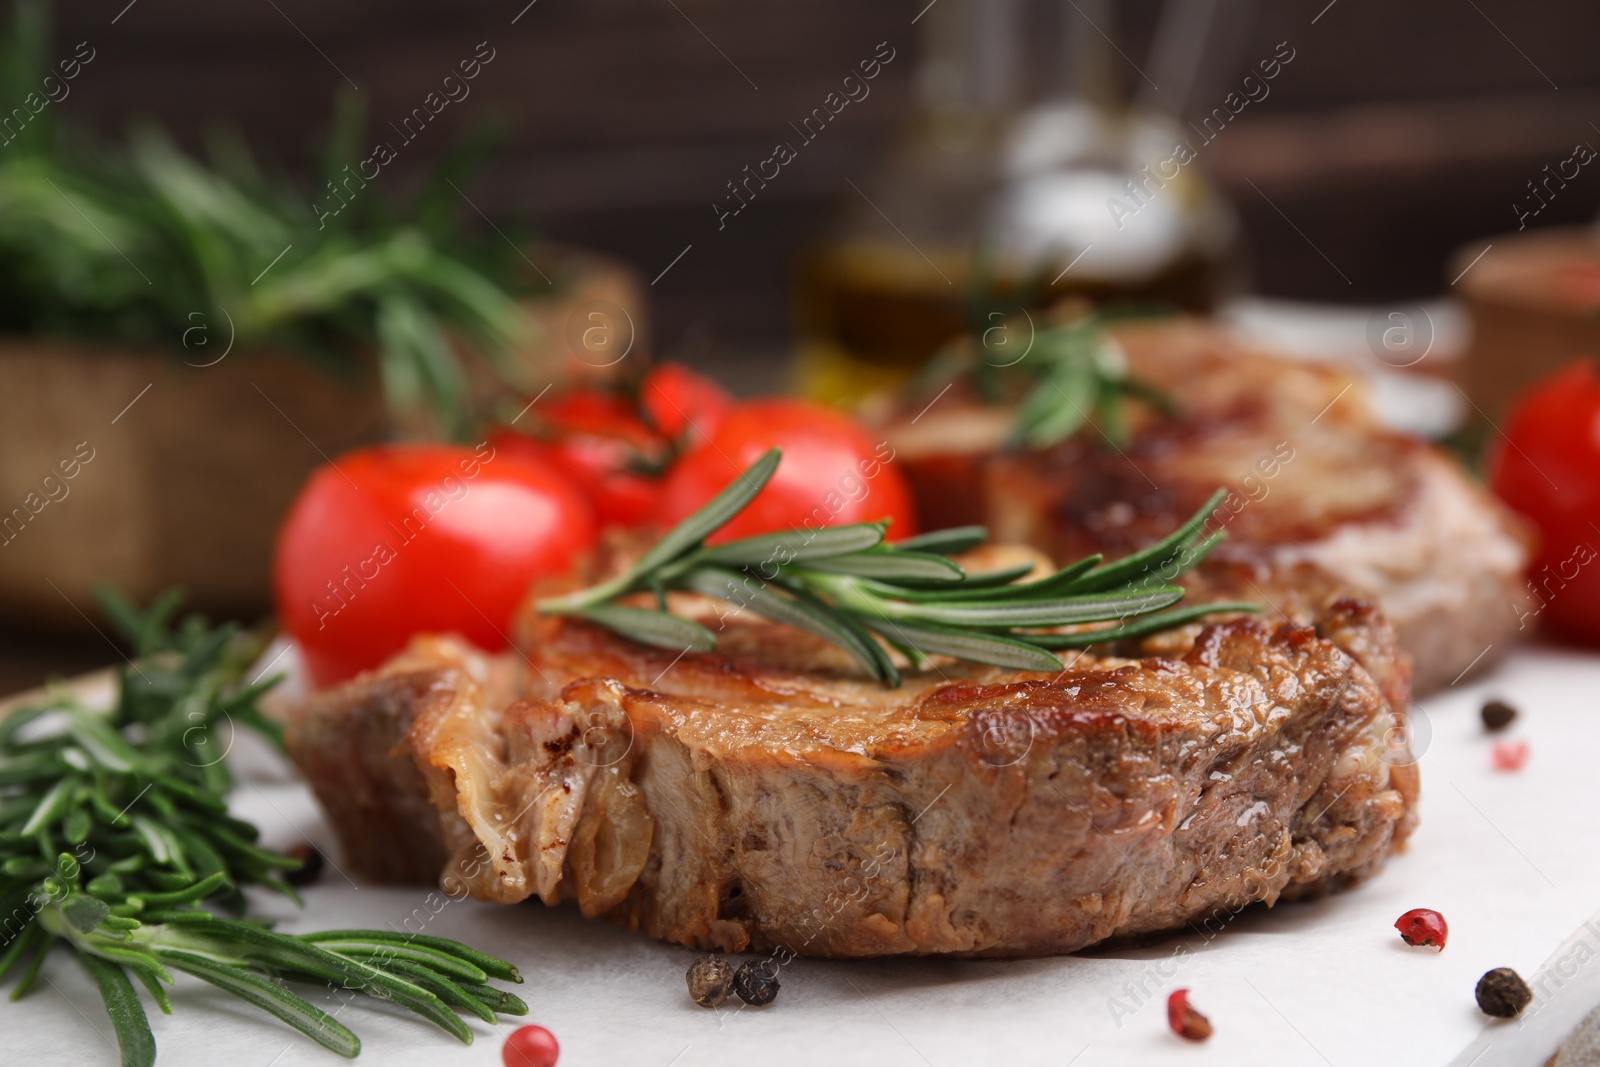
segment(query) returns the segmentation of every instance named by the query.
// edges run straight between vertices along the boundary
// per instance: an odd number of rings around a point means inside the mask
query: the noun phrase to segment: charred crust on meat
[[[1413,827],[1416,768],[1386,761],[1382,735],[1409,698],[1404,662],[1381,612],[1336,611],[1338,583],[1306,572],[1253,568],[1247,574],[1293,621],[1235,618],[1132,645],[1129,658],[1090,649],[1059,674],[1037,675],[959,664],[908,674],[902,689],[887,689],[849,674],[820,642],[782,628],[745,632],[746,649],[773,649],[772,659],[688,657],[662,679],[663,656],[588,628],[537,620],[524,645],[537,666],[521,683],[547,696],[525,703],[474,682],[453,645],[434,647],[429,670],[410,665],[316,697],[296,726],[294,753],[345,839],[370,838],[359,872],[399,847],[434,858],[435,867],[397,873],[436,878],[445,861],[482,846],[462,814],[518,815],[519,838],[490,852],[504,868],[464,882],[486,899],[602,899],[610,917],[648,935],[703,950],[765,952],[782,945],[815,956],[1035,956],[1200,922],[1221,908],[1316,895],[1370,877]],[[578,743],[593,714],[627,717],[630,743],[615,764],[586,759]]]

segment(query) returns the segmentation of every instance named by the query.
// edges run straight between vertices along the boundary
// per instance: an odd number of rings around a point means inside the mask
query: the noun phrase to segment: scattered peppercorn
[[[312,884],[319,879],[323,871],[325,861],[320,851],[308,843],[302,843],[285,848],[285,854],[301,861],[300,867],[285,874],[284,880],[294,886],[304,886]]]
[[[690,995],[694,1002],[708,1009],[717,1007],[726,1001],[734,986],[734,971],[728,962],[719,955],[706,955],[696,960],[687,971],[686,979]]]
[[[1527,760],[1529,752],[1529,747],[1527,741],[1510,741],[1502,740],[1495,743],[1492,749],[1492,761],[1495,771],[1510,772],[1520,770]]]
[[[779,980],[771,964],[767,960],[760,963],[744,963],[733,977],[733,989],[740,999],[753,1006],[761,1006],[772,1002],[777,996],[779,989]]]
[[[1176,1034],[1187,1040],[1195,1042],[1203,1041],[1212,1035],[1213,1029],[1207,1017],[1196,1010],[1188,1003],[1188,989],[1178,989],[1169,995],[1167,1007],[1169,1025]]]
[[[1448,929],[1445,919],[1439,912],[1429,909],[1413,909],[1402,915],[1394,924],[1403,940],[1410,946],[1431,946],[1443,951],[1448,933]]]
[[[524,1025],[512,1032],[502,1045],[502,1061],[506,1067],[555,1067],[559,1056],[559,1045],[553,1034],[545,1027],[534,1025]]]
[[[1506,729],[1518,715],[1517,709],[1502,700],[1494,699],[1483,704],[1480,710],[1480,714],[1484,727],[1488,732],[1497,733]]]
[[[1512,968],[1500,967],[1491,970],[1484,974],[1477,984],[1475,994],[1480,1009],[1488,1015],[1501,1018],[1515,1018],[1526,1008],[1533,998],[1532,992],[1524,980]]]

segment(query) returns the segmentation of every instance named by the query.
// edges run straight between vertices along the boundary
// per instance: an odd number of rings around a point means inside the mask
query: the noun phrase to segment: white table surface
[[[1211,940],[1192,934],[1147,947],[1029,961],[794,961],[784,969],[779,1000],[764,1009],[706,1011],[688,1000],[682,974],[695,955],[556,908],[450,903],[418,930],[462,940],[512,960],[528,979],[517,991],[562,1042],[562,1066],[685,1067],[829,1063],[953,1067],[996,1062],[1021,1067],[1107,1067],[1120,1064],[1253,1065],[1446,1065],[1479,1039],[1477,1067],[1542,1063],[1570,1023],[1600,999],[1600,965],[1535,1003],[1543,1009],[1525,1024],[1486,1024],[1473,1001],[1474,982],[1489,967],[1509,964],[1533,981],[1542,963],[1600,907],[1600,655],[1533,646],[1486,675],[1422,704],[1422,821],[1409,849],[1364,888],[1316,902],[1245,911]],[[337,1063],[339,1058],[220,992],[180,975],[171,1017],[152,1015],[161,1066],[273,1067]],[[115,1064],[109,1025],[92,987],[72,957],[58,952],[46,964],[38,990],[18,1005],[0,1004],[0,1064]],[[364,1040],[363,1062],[381,1065],[498,1064],[503,1033],[470,1019],[477,1041],[467,1048],[416,1018],[363,998],[339,1014]],[[428,890],[357,886],[330,866],[300,912],[280,899],[259,898],[286,930],[400,924],[424,903]],[[331,838],[305,788],[257,770],[235,796],[238,813],[259,823],[273,845],[310,838],[331,849]],[[1520,773],[1495,772],[1477,711],[1483,698],[1503,695],[1523,712],[1507,736],[1529,741],[1531,757]],[[1402,912],[1420,906],[1439,909],[1451,925],[1444,953],[1404,947],[1391,925]],[[1217,1031],[1203,1046],[1183,1043],[1166,1029],[1164,997],[1184,985]]]

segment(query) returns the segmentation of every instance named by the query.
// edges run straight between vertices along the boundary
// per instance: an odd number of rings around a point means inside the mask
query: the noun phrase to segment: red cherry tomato
[[[652,424],[671,441],[680,442],[689,434],[692,446],[715,434],[734,403],[733,398],[717,383],[677,363],[658,364],[647,374],[640,388],[639,405]]]
[[[376,666],[420,632],[454,632],[489,650],[504,646],[513,612],[533,579],[566,573],[594,540],[594,519],[586,500],[561,474],[530,456],[512,454],[485,443],[473,448],[429,445],[376,447],[354,451],[315,471],[292,506],[276,540],[274,568],[275,600],[284,629],[299,641],[314,683],[324,687]]]
[[[780,398],[744,402],[731,409],[714,435],[682,456],[667,478],[663,520],[674,523],[701,507],[771,447],[783,448],[783,459],[771,480],[753,502],[709,540],[717,543],[758,534],[798,528],[812,529],[890,518],[892,537],[901,538],[915,533],[911,495],[889,444],[878,441],[837,411],[806,401]]]
[[[641,449],[649,449],[657,444],[657,435],[645,422],[630,398],[612,390],[589,387],[583,387],[558,394],[552,398],[537,402],[525,412],[529,422],[549,435],[562,437],[581,434],[611,437],[629,442]]]
[[[525,1025],[512,1032],[507,1038],[502,1048],[502,1057],[505,1067],[555,1067],[559,1054],[559,1045],[553,1034],[545,1028],[537,1025]]]
[[[639,454],[629,443],[615,437],[580,434],[548,444],[511,429],[499,429],[489,435],[489,444],[510,454],[532,457],[563,472],[589,501],[600,526],[637,526],[655,518],[659,510],[662,479],[641,473],[632,468]]]
[[[1600,522],[1600,375],[1589,360],[1569,365],[1538,384],[1518,400],[1504,424],[1504,437],[1491,452],[1488,465],[1490,483],[1498,497],[1538,525],[1542,543],[1530,570],[1534,617],[1562,634],[1590,643],[1600,644],[1600,561],[1596,561]]]

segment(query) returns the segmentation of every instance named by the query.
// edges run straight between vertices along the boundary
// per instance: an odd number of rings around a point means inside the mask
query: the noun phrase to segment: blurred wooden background
[[[254,0],[219,5],[198,0],[82,0],[56,9],[58,53],[86,39],[97,53],[59,107],[61,116],[115,134],[138,118],[156,118],[196,148],[205,129],[232,125],[265,157],[302,174],[323,134],[335,90],[355,85],[378,136],[420,104],[483,41],[496,52],[462,102],[448,106],[377,180],[402,188],[468,126],[494,118],[507,123],[509,146],[470,195],[486,212],[526,211],[549,236],[618,254],[651,280],[693,245],[654,287],[657,351],[715,367],[745,389],[771,385],[788,344],[787,287],[791,257],[890,141],[912,107],[918,36],[912,22],[928,0],[809,0],[463,0],[452,4],[399,0]],[[1575,2],[1520,4],[1507,0],[1295,0],[1241,7],[1233,43],[1239,66],[1195,93],[1203,112],[1281,40],[1295,47],[1296,59],[1201,158],[1239,206],[1258,291],[1278,296],[1341,301],[1397,300],[1444,292],[1446,257],[1463,242],[1516,227],[1513,205],[1544,166],[1566,158],[1579,140],[1600,146],[1600,6]],[[754,163],[882,40],[898,50],[864,102],[850,107],[727,229],[718,233],[711,204],[746,163]],[[37,683],[47,672],[92,666],[112,658],[105,644],[72,648],[18,634],[0,635],[0,691]],[[1129,89],[1141,84],[1159,4],[1130,0],[1112,7]],[[1600,168],[1588,168],[1537,217],[1538,226],[1589,220],[1600,203]]]
[[[917,41],[912,21],[928,0],[808,0],[468,0],[451,4],[398,0],[262,0],[222,5],[195,0],[139,0],[111,25],[128,0],[81,0],[58,11],[62,45],[87,38],[100,52],[62,108],[113,131],[140,115],[157,116],[193,143],[206,126],[230,121],[268,156],[302,167],[325,124],[332,94],[347,78],[359,87],[377,133],[408,112],[483,40],[497,51],[464,102],[448,107],[378,180],[403,182],[468,124],[497,116],[509,123],[510,144],[473,197],[485,210],[526,209],[554,236],[617,253],[652,279],[688,245],[695,246],[656,286],[662,347],[746,346],[776,352],[786,338],[786,274],[792,253],[891,138],[911,105]],[[1566,158],[1580,139],[1600,146],[1600,6],[1575,1],[1517,4],[1506,0],[1294,0],[1254,6],[1253,25],[1237,34],[1238,71],[1194,95],[1205,111],[1280,40],[1296,48],[1296,59],[1202,157],[1236,202],[1244,221],[1258,289],[1269,294],[1331,300],[1392,300],[1440,292],[1448,252],[1471,238],[1515,227],[1512,205],[1544,165]],[[886,39],[899,51],[862,104],[850,107],[733,225],[717,233],[710,204],[746,163],[754,163],[854,65]],[[1112,4],[1129,87],[1138,88],[1159,5],[1150,0]],[[1590,219],[1600,203],[1600,175],[1585,172],[1537,218],[1538,226]],[[1292,227],[1296,226],[1350,277],[1347,285]]]

